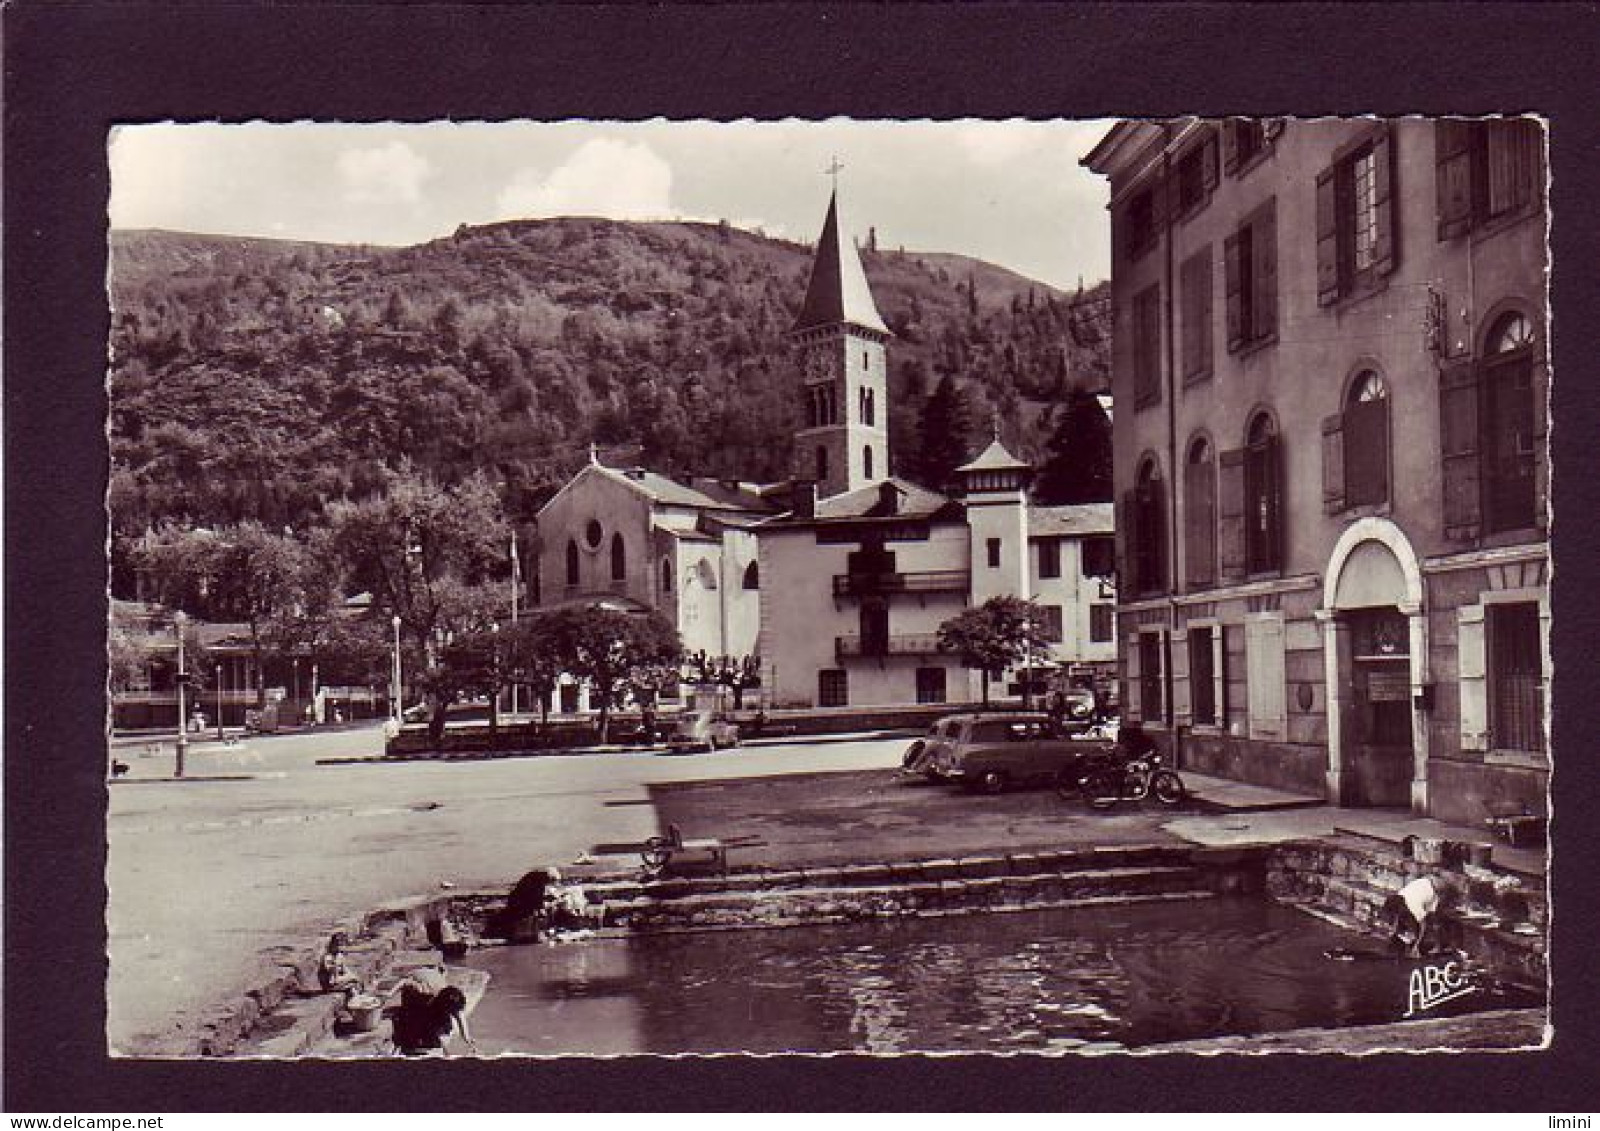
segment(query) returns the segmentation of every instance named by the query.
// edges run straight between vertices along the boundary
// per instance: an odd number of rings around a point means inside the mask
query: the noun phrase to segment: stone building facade
[[[1534,120],[1178,120],[1117,123],[1082,163],[1110,179],[1113,252],[1115,451],[1121,591],[1117,615],[1124,709],[1195,769],[1324,796],[1340,804],[1406,807],[1447,820],[1480,822],[1488,805],[1544,809],[1549,762],[1546,727],[1549,672],[1545,136]]]

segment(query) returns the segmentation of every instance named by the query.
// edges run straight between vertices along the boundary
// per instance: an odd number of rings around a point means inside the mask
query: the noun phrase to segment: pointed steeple
[[[817,244],[811,277],[801,310],[793,328],[795,332],[829,325],[850,324],[869,331],[887,335],[889,331],[877,309],[856,248],[843,230],[838,217],[837,191],[832,195],[821,235]]]

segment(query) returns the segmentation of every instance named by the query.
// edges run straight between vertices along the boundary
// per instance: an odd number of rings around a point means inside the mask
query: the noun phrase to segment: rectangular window
[[[1043,614],[1043,621],[1040,627],[1042,633],[1046,640],[1054,645],[1063,642],[1063,607],[1054,605],[1045,605],[1041,607]]]
[[[1139,656],[1140,712],[1142,721],[1147,724],[1163,722],[1165,718],[1163,647],[1162,634],[1155,632],[1143,632],[1138,637]]]
[[[1245,170],[1266,149],[1265,123],[1259,119],[1240,118],[1227,121],[1224,139],[1224,163],[1228,172],[1237,174]]]
[[[1383,124],[1344,151],[1316,177],[1316,202],[1319,305],[1328,305],[1348,295],[1368,291],[1395,267],[1395,213],[1392,189],[1392,142],[1388,124]]]
[[[1059,578],[1061,574],[1061,542],[1057,539],[1048,538],[1038,541],[1039,561],[1039,578]]]
[[[1222,689],[1221,714],[1221,725],[1228,726],[1231,721],[1240,717],[1248,701],[1247,690],[1247,670],[1243,634],[1239,626],[1223,626],[1218,629],[1221,634],[1220,658],[1222,667],[1220,684]]]
[[[1112,578],[1115,573],[1115,539],[1108,536],[1091,536],[1082,541],[1082,568],[1085,576],[1101,578]]]
[[[1184,262],[1181,271],[1181,324],[1183,377],[1186,382],[1204,379],[1212,373],[1212,290],[1211,249],[1208,245]]]
[[[999,568],[1001,564],[1001,538],[989,538],[986,543],[987,567],[992,568]]]
[[[1208,201],[1217,181],[1217,144],[1215,132],[1207,127],[1201,136],[1195,139],[1178,158],[1175,166],[1177,215],[1186,217],[1202,208]]]
[[[1275,200],[1270,200],[1224,241],[1227,327],[1227,349],[1236,352],[1271,339],[1277,332],[1277,252]]]
[[[1197,627],[1191,626],[1188,633],[1190,691],[1193,721],[1196,725],[1213,726],[1218,723],[1216,685],[1216,670],[1214,650],[1214,630],[1211,626]]]
[[[1158,283],[1138,293],[1133,297],[1132,360],[1135,408],[1141,408],[1158,403],[1161,398],[1161,367],[1160,363],[1161,331],[1160,288]]]
[[[819,706],[826,707],[848,706],[848,673],[841,669],[823,669],[818,672],[818,698]]]
[[[918,703],[942,703],[946,701],[946,670],[941,667],[924,667],[916,669],[916,694]]]
[[[1090,606],[1090,640],[1094,643],[1110,642],[1113,638],[1114,606],[1108,603],[1095,603]]]
[[[1435,147],[1438,239],[1444,240],[1526,213],[1541,200],[1543,188],[1543,142],[1540,124],[1528,119],[1477,121],[1442,119],[1435,124]]]
[[[1152,186],[1131,197],[1124,214],[1126,255],[1130,258],[1136,259],[1153,247],[1156,241],[1158,228],[1156,214],[1156,191]]]
[[[1493,749],[1532,752],[1544,752],[1544,700],[1542,652],[1539,607],[1535,601],[1486,606],[1488,658],[1487,672],[1490,713],[1490,743]]]

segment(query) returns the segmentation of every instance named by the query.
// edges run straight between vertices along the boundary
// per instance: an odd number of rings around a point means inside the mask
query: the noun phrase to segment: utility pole
[[[186,681],[184,631],[188,617],[180,610],[174,614],[174,622],[177,639],[177,658],[178,667],[176,679],[177,699],[178,731],[175,747],[175,759],[174,778],[184,777],[187,745]]]

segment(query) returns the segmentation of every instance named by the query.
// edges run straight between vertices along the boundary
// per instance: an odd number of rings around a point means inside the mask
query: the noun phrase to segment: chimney
[[[814,518],[816,511],[816,482],[808,480],[795,480],[791,490],[791,510],[796,518]]]
[[[888,515],[893,515],[897,513],[900,493],[899,489],[892,481],[886,480],[879,484],[878,491],[879,497],[876,509],[879,514]]]

